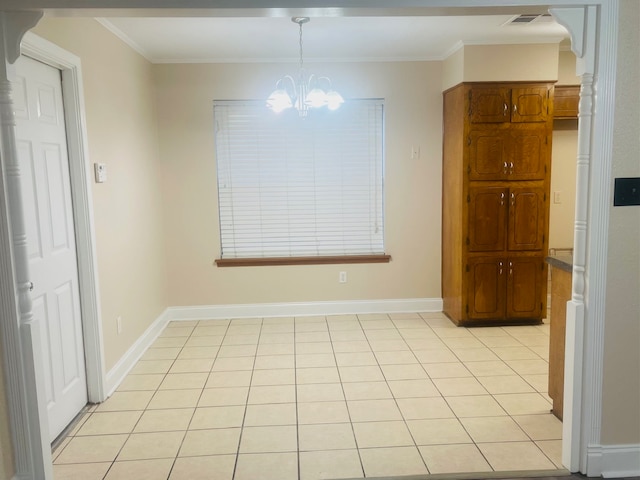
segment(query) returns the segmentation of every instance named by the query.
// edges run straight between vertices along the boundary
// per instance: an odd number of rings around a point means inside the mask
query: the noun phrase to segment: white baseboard
[[[167,309],[157,318],[119,360],[116,364],[106,375],[106,387],[107,397],[111,396],[140,358],[163,330],[171,319]]]
[[[376,313],[437,312],[441,312],[443,307],[442,298],[425,298],[421,299],[400,299],[378,300],[346,301],[309,302],[301,303],[277,303],[197,306],[169,307],[166,312],[170,320],[192,320],[267,317],[295,316],[330,315]]]
[[[640,476],[640,444],[631,444],[629,445],[614,445],[590,446],[588,450],[587,459],[587,470],[586,474],[589,476],[601,476],[605,478],[615,478]]]

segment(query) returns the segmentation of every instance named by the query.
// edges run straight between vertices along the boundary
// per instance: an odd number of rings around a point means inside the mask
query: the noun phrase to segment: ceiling
[[[518,14],[503,14],[444,16],[354,16],[318,17],[305,24],[303,33],[305,61],[398,61],[443,60],[463,44],[558,43],[568,38],[567,31],[549,16],[539,16],[531,23],[515,24],[510,23]],[[298,57],[298,26],[287,17],[179,17],[147,18],[114,17],[99,19],[103,24],[153,63],[234,62],[263,62],[296,61]]]

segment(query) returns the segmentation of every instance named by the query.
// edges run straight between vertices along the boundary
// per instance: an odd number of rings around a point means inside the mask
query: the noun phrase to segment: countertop
[[[564,253],[564,254],[555,255],[547,256],[545,260],[548,264],[552,266],[568,272],[572,272],[573,264],[573,259],[572,255]]]

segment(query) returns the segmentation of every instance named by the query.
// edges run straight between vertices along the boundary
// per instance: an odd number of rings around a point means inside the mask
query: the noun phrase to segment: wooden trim
[[[251,258],[216,259],[215,264],[219,267],[267,266],[296,265],[338,264],[375,263],[389,263],[391,260],[391,255],[363,255],[339,256],[292,257]]]

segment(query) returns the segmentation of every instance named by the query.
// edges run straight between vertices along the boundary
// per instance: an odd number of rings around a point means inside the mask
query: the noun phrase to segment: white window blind
[[[254,258],[384,254],[383,205],[383,100],[370,100],[351,100],[336,111],[313,112],[303,119],[294,110],[276,114],[264,107],[264,102],[214,101],[215,135],[222,258]]]

